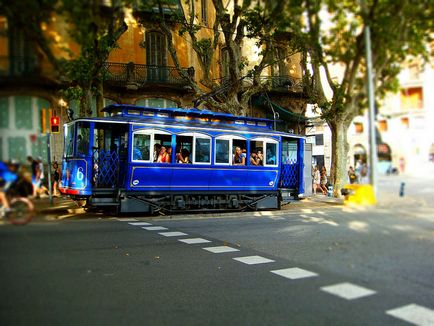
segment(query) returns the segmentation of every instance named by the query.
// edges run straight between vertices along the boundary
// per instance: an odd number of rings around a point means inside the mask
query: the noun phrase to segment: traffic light
[[[59,116],[52,116],[50,119],[50,129],[51,133],[59,133],[60,131],[60,120]]]

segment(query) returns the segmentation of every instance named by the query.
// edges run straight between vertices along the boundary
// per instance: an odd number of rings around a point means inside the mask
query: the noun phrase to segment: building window
[[[147,81],[162,82],[167,79],[168,71],[165,66],[167,65],[167,59],[166,40],[165,36],[161,33],[157,32],[148,32],[146,35],[146,62],[148,66],[147,69]]]
[[[357,122],[355,123],[354,124],[355,128],[355,132],[358,134],[364,133],[363,132],[364,130],[363,123]]]
[[[139,106],[151,107],[160,108],[174,108],[178,107],[177,103],[169,99],[161,98],[148,98],[144,99],[141,99],[136,102],[136,105]]]
[[[222,79],[223,79],[229,76],[229,52],[227,48],[222,48],[221,51],[221,75]]]
[[[404,128],[408,129],[409,127],[409,119],[408,117],[405,117],[401,118],[401,123]]]
[[[208,22],[208,15],[207,0],[201,0],[201,15],[202,21],[206,26]]]
[[[315,136],[315,145],[319,146],[324,145],[324,139],[323,134],[318,134],[316,135]]]
[[[384,132],[388,130],[388,125],[387,120],[382,120],[380,121],[379,122],[379,130]]]
[[[423,107],[423,91],[422,87],[409,87],[411,88],[402,89],[401,92],[401,109],[403,110],[422,109]]]

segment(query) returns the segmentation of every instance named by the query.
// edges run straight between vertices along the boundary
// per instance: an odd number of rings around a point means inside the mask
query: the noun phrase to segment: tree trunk
[[[80,117],[88,117],[92,116],[92,93],[90,85],[87,85],[82,88],[83,89],[83,93],[80,99]]]
[[[96,97],[96,112],[98,117],[103,116],[103,114],[102,109],[104,108],[103,83],[102,81],[98,80],[96,83],[96,90],[97,88]]]
[[[347,156],[349,149],[349,145],[347,140],[347,136],[348,124],[345,120],[341,119],[335,119],[332,121],[328,121],[328,124],[331,130],[332,138],[332,162],[330,174],[330,182],[333,184],[334,194],[335,197],[340,197],[341,195],[340,191],[347,182],[347,174],[346,170],[347,160]]]

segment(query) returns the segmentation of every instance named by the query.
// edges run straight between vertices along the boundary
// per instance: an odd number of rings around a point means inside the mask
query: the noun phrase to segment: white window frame
[[[263,166],[272,167],[276,167],[278,166],[279,158],[279,141],[275,140],[275,139],[263,137],[258,137],[260,138],[255,138],[250,140],[250,142],[259,141],[263,142],[264,146],[263,147],[263,154],[264,158],[263,162]],[[267,144],[276,144],[276,164],[267,164],[266,161],[266,156]]]
[[[192,144],[192,154],[191,152],[192,158],[192,164],[205,165],[210,165],[211,163],[212,143],[212,137],[208,135],[201,133],[194,132],[190,132],[188,133],[183,133],[175,135],[177,136],[186,136],[193,137]],[[203,139],[207,139],[210,141],[209,158],[209,162],[196,162],[196,139],[198,138]]]
[[[172,135],[172,134],[166,131],[159,130],[155,129],[141,129],[143,130],[138,130],[133,132],[132,135],[132,145],[134,149],[134,137],[137,133],[138,134],[150,135],[150,145],[149,152],[150,150],[149,160],[133,160],[134,154],[133,150],[131,153],[131,161],[136,163],[140,162],[141,163],[154,163],[153,158],[153,150],[155,142],[155,134],[162,135]]]
[[[214,164],[217,165],[221,165],[232,166],[233,164],[233,155],[232,151],[233,145],[233,140],[241,140],[246,141],[246,146],[247,144],[247,139],[242,137],[230,135],[223,135],[215,138],[214,143],[214,148],[216,148],[216,141],[219,140],[229,140],[229,159],[227,163],[217,163],[216,160],[216,150],[214,150]],[[247,165],[247,157],[246,159],[246,167]]]

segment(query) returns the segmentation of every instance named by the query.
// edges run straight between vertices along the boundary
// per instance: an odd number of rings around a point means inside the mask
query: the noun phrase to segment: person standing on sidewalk
[[[327,187],[328,180],[327,179],[327,175],[326,168],[324,165],[321,169],[320,180],[320,186],[323,193],[324,194],[326,195],[328,190]]]
[[[354,168],[351,166],[350,166],[348,171],[348,175],[350,184],[358,183],[357,182],[357,178]]]
[[[321,178],[320,171],[317,165],[316,165],[314,169],[313,186],[313,191],[314,195],[316,194],[317,190],[317,189],[324,193],[325,194],[322,188],[321,187]]]
[[[54,171],[53,172],[53,196],[59,196],[59,190],[58,185],[59,187],[60,174],[59,167],[57,161],[54,161],[52,165]]]

